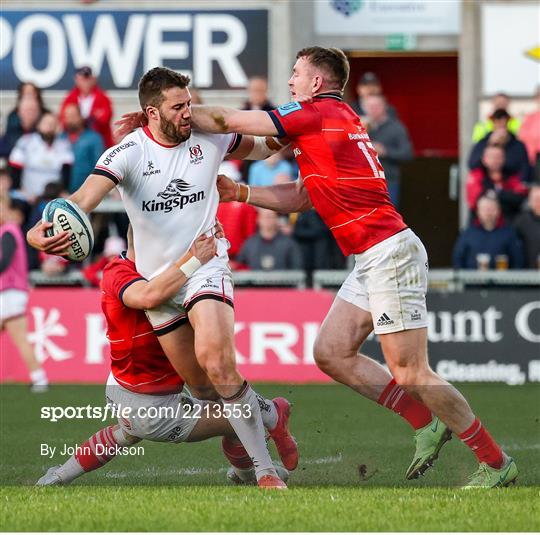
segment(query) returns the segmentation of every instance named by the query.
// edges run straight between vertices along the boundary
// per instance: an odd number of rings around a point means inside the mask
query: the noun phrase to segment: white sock
[[[242,443],[248,454],[252,458],[256,473],[258,479],[264,475],[277,475],[268,451],[265,438],[265,431],[258,399],[255,393],[246,380],[236,395],[231,398],[223,399],[223,407],[229,409],[231,415],[228,419],[236,434]]]
[[[85,472],[74,456],[71,456],[56,472],[64,484],[65,483],[69,483],[78,477],[85,473]]]
[[[46,373],[42,368],[39,368],[35,370],[30,372],[30,378],[33,385],[38,386],[47,386],[48,384],[48,379]]]
[[[266,399],[256,392],[255,394],[258,400],[264,427],[269,430],[273,430],[276,426],[278,421],[278,415],[277,410],[272,400]]]

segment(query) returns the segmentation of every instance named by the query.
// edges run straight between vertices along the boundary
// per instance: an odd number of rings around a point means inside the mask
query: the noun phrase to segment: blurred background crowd
[[[466,188],[467,222],[454,243],[445,244],[454,269],[540,269],[540,85],[536,94],[537,110],[514,117],[510,97],[501,92],[492,96],[489,109],[470,133],[471,143],[467,177],[460,177]],[[105,150],[121,140],[114,139],[113,121],[117,116],[114,99],[100,85],[100,81],[90,66],[81,66],[73,72],[73,86],[57,107],[48,105],[47,94],[29,80],[19,84],[13,109],[1,119],[0,156],[0,195],[10,200],[1,219],[18,222],[24,232],[40,220],[43,208],[49,200],[74,192],[92,171],[96,161]],[[229,253],[233,270],[305,270],[309,275],[315,270],[346,269],[347,263],[329,232],[315,211],[283,215],[235,202],[220,205],[218,215],[231,245]],[[377,72],[353,70],[346,93],[347,100],[364,124],[384,166],[391,199],[409,221],[415,208],[402,203],[402,168],[413,163],[417,155],[409,133],[410,127],[385,92]],[[29,268],[62,282],[62,275],[81,270],[86,284],[98,286],[101,271],[108,260],[124,250],[127,221],[117,192],[113,191],[106,208],[99,209],[91,216],[96,238],[93,256],[81,265],[29,249]],[[297,180],[298,169],[289,148],[264,161],[256,162],[225,161],[220,171],[237,180],[257,187]],[[266,77],[256,76],[248,80],[243,108],[269,110],[280,104],[271,93]],[[203,103],[199,92],[193,87],[193,103]],[[2,257],[7,258],[2,244]]]

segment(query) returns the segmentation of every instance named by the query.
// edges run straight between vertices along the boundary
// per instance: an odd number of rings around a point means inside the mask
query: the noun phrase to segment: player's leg
[[[199,442],[218,436],[223,436],[222,449],[231,466],[227,473],[228,480],[234,484],[257,484],[257,479],[252,460],[237,436],[229,421],[224,415],[223,405],[211,402],[202,404],[201,417],[196,419],[196,423],[193,429],[186,438],[184,442]],[[273,463],[279,478],[286,483],[289,477],[289,471],[277,464]],[[196,404],[199,400],[194,400]]]
[[[202,367],[206,372],[223,400],[223,408],[233,429],[254,461],[258,480],[267,475],[277,476],[266,445],[264,428],[258,395],[239,373],[236,367],[234,340],[234,315],[232,307],[224,301],[212,299],[203,299],[194,303],[189,309],[189,319],[195,331],[195,352]]]
[[[504,486],[514,482],[517,476],[517,469],[513,460],[505,455],[501,448],[474,414],[466,400],[458,390],[438,375],[429,367],[427,351],[427,328],[422,328],[380,335],[381,345],[388,365],[398,384],[403,388],[419,396],[424,404],[446,424],[474,453],[480,464],[480,470],[473,475],[471,486],[487,487],[496,486]]]
[[[361,307],[358,301],[360,293],[354,299],[355,304],[337,296],[329,312],[322,325],[314,346],[314,357],[319,368],[337,381],[348,386],[362,395],[398,414],[408,422],[415,430],[423,427],[433,420],[431,412],[423,405],[401,389],[387,370],[377,362],[365,355],[358,353],[359,348],[373,329],[371,314]]]
[[[425,296],[427,289],[427,254],[421,241],[409,229],[387,241],[383,248],[378,248],[370,255],[373,267],[367,271],[367,276],[370,308],[386,362],[398,385],[421,400],[444,424],[434,420],[434,425],[428,425],[417,433],[417,452],[406,476],[410,478],[417,477],[432,460],[424,455],[423,443],[432,444],[439,441],[440,447],[450,434],[449,428],[471,448],[483,466],[488,467],[481,473],[492,474],[512,463],[512,469],[508,473],[514,480],[517,473],[512,461],[505,457],[501,449],[473,414],[465,398],[452,386],[429,367],[427,348],[427,314]],[[439,453],[435,450],[434,459]]]
[[[68,484],[85,473],[90,472],[102,467],[117,456],[118,448],[133,445],[142,439],[130,435],[126,432],[118,425],[112,425],[102,429],[93,435],[77,448],[75,454],[70,457],[64,464],[52,467],[37,481],[36,486],[64,485]]]
[[[27,321],[26,316],[22,315],[16,317],[12,317],[4,320],[4,326],[20,353],[29,371],[33,391],[41,391],[47,388],[48,384],[48,379],[45,372],[38,362],[35,355],[34,350],[27,337],[28,332],[27,327]]]
[[[218,400],[220,396],[206,373],[201,367],[195,354],[194,345],[194,332],[192,326],[188,323],[184,323],[172,331],[158,337],[160,344],[169,360],[177,372],[184,380],[188,386],[193,396],[199,399],[212,400]]]

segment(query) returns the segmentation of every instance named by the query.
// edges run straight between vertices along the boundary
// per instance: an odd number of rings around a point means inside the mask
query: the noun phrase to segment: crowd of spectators
[[[453,261],[456,269],[540,267],[540,185],[534,185],[540,169],[540,111],[531,114],[521,123],[509,114],[509,97],[499,93],[493,99],[489,118],[475,126],[472,138],[474,144],[468,159],[470,171],[466,181],[467,200],[470,211],[470,225],[460,236],[455,246]],[[114,144],[112,127],[113,107],[111,99],[100,86],[90,67],[84,66],[74,72],[74,84],[56,112],[45,107],[41,90],[32,83],[22,83],[18,90],[15,106],[5,120],[5,130],[0,139],[0,156],[8,165],[0,170],[0,194],[9,194],[23,216],[20,224],[24,231],[40,219],[43,208],[50,199],[71,194],[79,188],[104,150]],[[236,270],[290,270],[345,269],[346,261],[331,234],[314,210],[299,214],[280,215],[245,204],[232,202],[220,205],[218,215],[230,243],[231,266]],[[406,126],[400,121],[397,110],[387,101],[377,74],[366,72],[360,78],[356,86],[356,97],[349,105],[359,114],[383,165],[391,198],[395,205],[399,206],[401,165],[414,158],[414,150]],[[83,267],[58,258],[28,250],[30,269],[39,269],[47,275],[56,275],[79,268],[91,285],[99,284],[100,274],[107,261],[122,250],[128,222],[124,213],[98,214],[92,216],[96,239],[94,255]],[[286,149],[266,160],[258,162],[225,162],[219,172],[258,187],[296,180],[298,170],[291,151]],[[275,107],[270,98],[266,78],[250,78],[244,109],[270,110]],[[193,103],[202,103],[200,95],[192,89]],[[537,97],[540,107],[540,87]]]

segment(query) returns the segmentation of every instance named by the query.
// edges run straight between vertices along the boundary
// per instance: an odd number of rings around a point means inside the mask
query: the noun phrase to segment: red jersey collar
[[[143,129],[144,133],[153,141],[159,145],[165,148],[174,148],[178,146],[180,144],[167,145],[169,144],[164,144],[156,140],[148,127],[149,126],[144,126]]]

